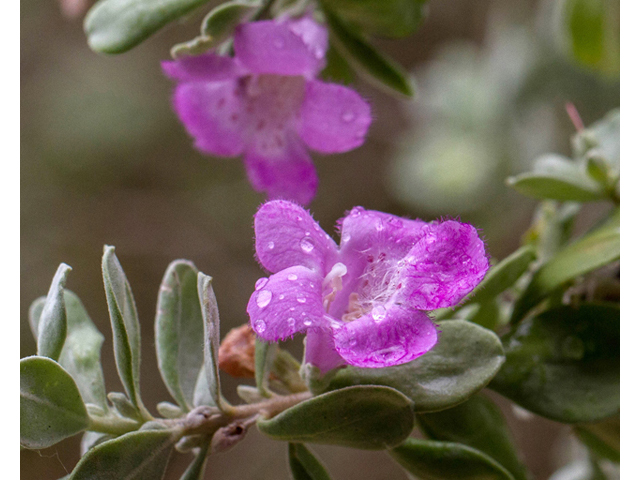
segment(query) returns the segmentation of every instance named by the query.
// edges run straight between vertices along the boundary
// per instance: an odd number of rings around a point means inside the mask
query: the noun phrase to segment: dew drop
[[[279,300],[283,300],[285,298],[284,294],[279,295]]]
[[[309,319],[308,319],[304,321],[303,324],[308,327],[312,325],[312,321]]]
[[[259,290],[265,286],[268,281],[268,279],[264,277],[258,279],[255,284],[255,289],[258,290]]]
[[[287,276],[288,280],[293,281],[297,280],[298,278],[299,277],[295,274],[292,273]]]
[[[355,114],[351,111],[344,111],[342,115],[342,120],[346,123],[348,123],[354,120],[355,116]]]
[[[294,310],[295,312],[295,307],[290,307],[290,309],[289,310],[293,312]]]
[[[371,314],[375,322],[379,322],[383,320],[386,316],[386,310],[384,306],[377,306],[372,309]]]
[[[352,347],[356,346],[357,342],[358,341],[354,338],[352,339],[351,339],[349,344],[350,344],[351,348]]]
[[[255,331],[260,334],[261,333],[263,333],[266,329],[266,325],[264,321],[259,319],[255,322],[254,327]]]
[[[295,319],[293,317],[289,317],[287,320],[287,323],[290,328],[294,328],[295,326]]]
[[[350,234],[346,233],[343,233],[342,236],[342,242],[345,243],[349,242],[351,238]]]
[[[377,219],[375,223],[375,225],[376,231],[381,232],[384,228],[383,222],[379,219]]]
[[[259,308],[263,308],[267,306],[270,302],[272,297],[272,292],[268,290],[261,290],[258,294],[256,300],[256,304],[257,304]]]
[[[301,240],[300,244],[300,248],[306,253],[310,253],[314,250],[314,245],[306,238],[305,238]]]
[[[304,294],[300,293],[296,296],[296,300],[300,303],[302,304],[306,303],[307,300]]]
[[[267,247],[268,250],[273,250],[275,246],[274,242],[270,241],[272,242],[268,242]]]

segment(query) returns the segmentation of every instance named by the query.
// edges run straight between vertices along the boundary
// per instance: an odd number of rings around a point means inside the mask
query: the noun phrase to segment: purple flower
[[[163,63],[165,74],[178,81],[173,104],[187,130],[194,138],[196,147],[204,152],[223,157],[243,156],[249,179],[255,190],[266,191],[270,198],[284,198],[307,204],[314,196],[318,181],[307,147],[322,153],[335,153],[348,151],[362,145],[371,121],[370,107],[356,92],[344,86],[319,81],[314,79],[324,66],[328,40],[327,30],[307,16],[298,20],[262,21],[243,24],[237,27],[234,37],[234,57],[219,56],[212,53]]]
[[[342,236],[339,248],[319,226],[305,209],[291,202],[276,200],[264,204],[255,215],[256,252],[259,263],[274,275],[258,280],[247,309],[253,328],[260,337],[268,341],[284,340],[298,332],[306,333],[306,361],[324,372],[344,364],[373,368],[390,366],[409,362],[432,348],[437,340],[437,330],[425,311],[456,305],[482,280],[489,267],[484,245],[473,226],[452,220],[427,223],[355,207],[338,224]]]

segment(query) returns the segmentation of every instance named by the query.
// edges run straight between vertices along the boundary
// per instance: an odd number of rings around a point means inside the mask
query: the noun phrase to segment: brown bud
[[[219,368],[223,371],[235,377],[244,378],[253,378],[255,373],[254,363],[255,355],[255,334],[249,325],[244,325],[230,330],[221,343],[219,350]]]

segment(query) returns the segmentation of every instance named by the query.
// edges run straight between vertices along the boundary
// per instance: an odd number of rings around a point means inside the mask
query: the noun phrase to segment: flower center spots
[[[287,132],[292,129],[292,124],[297,116],[304,99],[305,79],[300,76],[286,76],[270,75],[258,75],[244,78],[241,82],[244,88],[247,125],[247,132],[253,141],[255,147],[261,154],[271,157],[279,155],[286,146]]]

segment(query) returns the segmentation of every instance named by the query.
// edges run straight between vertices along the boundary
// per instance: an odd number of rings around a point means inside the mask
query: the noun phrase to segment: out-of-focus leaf
[[[63,349],[60,356],[59,363],[74,379],[85,403],[91,403],[98,406],[106,413],[107,406],[103,373],[100,358],[100,353],[104,338],[100,332],[95,326],[77,295],[65,289],[64,294],[67,323],[67,334]]]
[[[406,364],[391,367],[372,369],[349,367],[340,370],[332,380],[328,388],[336,389],[352,385],[387,385],[400,391],[413,400],[416,412],[428,412],[437,411],[452,407],[464,401],[483,388],[496,374],[504,361],[504,352],[500,340],[493,332],[472,323],[462,320],[448,320],[441,323],[438,342],[434,348],[420,357]]]
[[[546,311],[538,316],[525,320],[503,339],[506,355],[506,362],[491,383],[490,387],[525,408],[542,416],[558,421],[568,423],[594,422],[616,414],[619,410],[620,326],[620,309],[609,305],[583,304],[576,308],[565,306]]]
[[[617,172],[619,170],[620,150],[620,113],[619,109],[614,109],[603,118],[586,128],[576,133],[572,139],[573,150],[576,157],[581,157],[587,154],[591,150],[596,149],[608,162]]]
[[[330,477],[323,465],[315,457],[303,443],[289,443],[288,450],[289,465],[294,480],[330,480]]]
[[[204,354],[204,368],[210,394],[217,407],[224,411],[228,406],[228,404],[221,393],[218,354],[220,343],[220,321],[217,301],[211,284],[212,278],[200,272],[197,279],[198,287],[198,292],[201,308],[202,318],[204,322],[205,341]]]
[[[393,449],[389,452],[392,457],[412,475],[419,479],[430,480],[513,480],[513,476],[498,463],[480,451],[462,444],[409,438],[402,445]]]
[[[516,480],[527,480],[527,469],[520,460],[510,432],[500,409],[489,399],[481,395],[476,395],[467,401],[455,407],[440,412],[416,415],[417,424],[427,436],[435,440],[460,443],[476,449],[483,452],[496,461],[511,473]]]
[[[214,406],[216,405],[214,400],[211,396],[211,392],[208,384],[205,365],[203,365],[200,370],[197,380],[193,400],[193,405],[196,406]]]
[[[578,425],[574,426],[574,431],[583,443],[599,456],[613,462],[620,463],[620,415],[598,423],[591,423]]]
[[[256,337],[255,342],[255,377],[256,385],[262,396],[267,397],[272,396],[268,389],[267,384],[272,365],[278,344],[271,344]]]
[[[80,448],[80,452],[81,456],[85,455],[90,449],[106,441],[114,438],[112,435],[104,433],[91,431],[86,431],[82,438]]]
[[[589,177],[576,162],[558,155],[546,155],[537,161],[533,171],[520,174],[507,179],[507,184],[523,194],[538,199],[549,199],[563,201],[577,201],[582,202],[602,200],[606,197],[602,186]]]
[[[333,45],[330,44],[326,56],[326,67],[322,70],[321,75],[323,79],[334,83],[349,84],[353,83],[354,79],[354,73],[346,60],[340,54]]]
[[[56,362],[46,357],[31,356],[20,360],[20,444],[26,448],[35,449],[46,448],[53,445],[66,438],[85,430],[89,425],[90,421],[85,407],[77,387],[72,377]]]
[[[28,315],[29,325],[33,336],[36,343],[38,340],[38,331],[40,319],[44,305],[46,301],[47,296],[42,296],[33,301],[29,309]]]
[[[620,258],[620,210],[616,209],[604,223],[557,253],[535,273],[526,289],[515,304],[511,319],[512,324],[518,322],[526,315],[528,311],[563,284],[577,277],[615,261]]]
[[[180,478],[180,480],[202,480],[204,477],[207,459],[209,454],[209,450],[212,438],[210,435],[199,448],[196,456],[187,469]]]
[[[114,54],[125,52],[139,44],[168,23],[174,20],[205,3],[208,0],[101,0],[92,7],[85,18],[84,29],[91,49],[98,52]]]
[[[50,287],[49,291],[42,309],[38,323],[37,352],[39,356],[45,356],[57,361],[58,360],[65,341],[67,330],[67,322],[64,298],[64,287],[68,273],[72,268],[62,262],[58,268]]]
[[[467,303],[483,303],[496,297],[501,293],[513,286],[516,281],[526,272],[529,266],[536,259],[536,254],[534,248],[528,245],[520,248],[496,265],[491,268],[483,280],[474,291],[472,296]]]
[[[620,19],[619,0],[565,0],[562,6],[563,25],[571,53],[576,61],[595,70],[608,75],[619,75],[620,63]]]
[[[193,263],[183,260],[178,260],[171,263],[165,273],[158,295],[155,325],[156,352],[159,369],[165,384],[176,402],[186,411],[190,410],[198,374],[203,362],[204,329],[198,294],[197,276],[199,272]]]
[[[102,262],[103,281],[107,300],[113,335],[114,351],[118,373],[127,394],[137,409],[149,416],[141,400],[139,390],[140,358],[140,327],[134,299],[128,280],[115,254],[115,248],[111,246],[105,246]]]
[[[370,450],[386,449],[398,445],[412,432],[414,421],[412,403],[405,395],[391,388],[379,386],[356,386],[345,388],[320,395],[293,406],[271,419],[257,422],[259,430],[273,439],[293,442],[303,442],[338,445]]]
[[[178,406],[173,404],[169,402],[159,402],[156,407],[157,411],[165,418],[173,419],[174,418],[178,418],[184,415],[185,412]]]
[[[457,317],[470,321],[490,330],[495,330],[497,326],[503,322],[501,318],[502,316],[499,302],[495,299],[489,300],[478,305],[479,304],[469,306],[474,310],[467,316],[461,314]]]
[[[410,97],[414,94],[413,86],[408,74],[399,66],[372,47],[366,40],[343,24],[341,20],[328,10],[325,10],[327,22],[330,28],[332,44],[347,61],[352,68],[366,80],[379,87],[386,88]]]
[[[82,457],[70,475],[70,480],[159,480],[163,478],[173,447],[177,439],[175,433],[170,430],[148,430],[128,433],[117,438],[100,444],[91,449],[86,455]]]
[[[392,37],[402,37],[414,33],[423,21],[426,11],[425,4],[427,0],[322,0],[322,4],[347,22],[354,25],[371,34]]]

